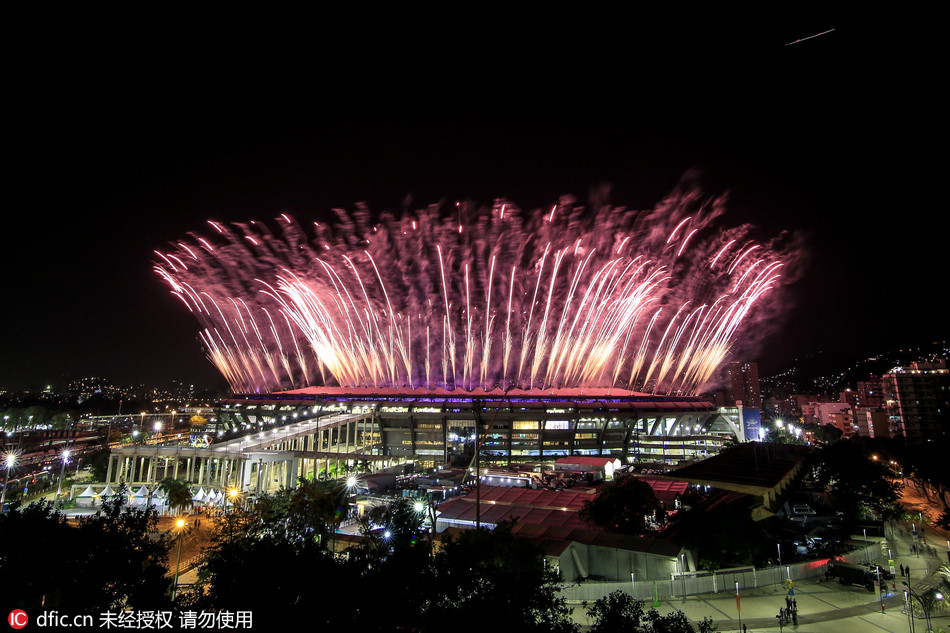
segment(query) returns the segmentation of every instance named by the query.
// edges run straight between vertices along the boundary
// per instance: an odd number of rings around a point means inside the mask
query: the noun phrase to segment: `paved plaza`
[[[843,586],[833,579],[829,583],[822,578],[796,581],[793,589],[798,611],[798,625],[780,625],[776,616],[785,605],[786,591],[785,586],[775,585],[743,591],[740,598],[741,622],[734,593],[729,591],[661,601],[658,611],[664,614],[676,610],[683,611],[693,623],[707,616],[712,618],[719,632],[743,631],[742,624],[751,633],[773,632],[816,633],[869,633],[882,632],[907,633],[926,633],[926,620],[920,617],[911,622],[905,608],[899,575],[894,581],[887,581],[888,593],[885,597],[883,613],[879,595],[857,586]],[[947,538],[926,527],[930,547],[919,553],[911,553],[911,546],[914,542],[910,524],[894,524],[894,537],[890,543],[896,546],[894,564],[910,567],[912,583],[916,591],[934,584],[933,573],[939,565],[948,563]],[[941,616],[931,618],[933,630],[950,632],[950,610],[945,610]],[[583,625],[588,624],[584,607],[575,605],[574,620]],[[887,566],[888,560],[877,560],[878,564]]]

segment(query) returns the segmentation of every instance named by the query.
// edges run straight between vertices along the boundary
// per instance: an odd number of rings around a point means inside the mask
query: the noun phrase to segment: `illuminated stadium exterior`
[[[657,396],[619,389],[589,388],[534,390],[472,390],[314,387],[267,394],[239,395],[223,400],[218,418],[227,425],[259,427],[334,415],[346,421],[336,425],[335,439],[332,430],[314,436],[305,450],[320,452],[335,451],[349,459],[386,457],[394,461],[413,460],[424,466],[450,462],[453,455],[464,452],[464,442],[474,440],[476,427],[483,430],[479,438],[483,455],[500,462],[536,462],[571,455],[616,456],[625,464],[675,464],[694,461],[718,453],[726,442],[747,439],[741,416],[717,408],[711,400],[701,397]]]

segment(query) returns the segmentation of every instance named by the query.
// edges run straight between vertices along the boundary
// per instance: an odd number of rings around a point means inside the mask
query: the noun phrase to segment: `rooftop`
[[[665,475],[657,475],[661,479],[693,483],[762,497],[766,513],[757,512],[753,515],[761,519],[770,514],[781,492],[797,475],[810,448],[806,446],[757,442],[746,442],[700,462],[685,466]]]

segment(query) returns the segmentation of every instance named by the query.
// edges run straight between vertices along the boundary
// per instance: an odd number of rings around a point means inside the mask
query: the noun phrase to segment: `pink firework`
[[[285,214],[276,219],[277,231],[258,223],[223,225],[210,221],[211,232],[159,255],[155,270],[200,323],[200,336],[209,357],[236,392],[259,392],[314,385],[471,388],[542,388],[616,386],[656,393],[696,393],[709,383],[738,341],[750,345],[761,331],[748,325],[775,310],[791,250],[751,240],[748,226],[726,230],[714,224],[723,211],[723,198],[707,198],[694,188],[681,187],[651,211],[638,212],[616,207],[585,208],[566,198],[547,211],[527,214],[503,199],[480,209],[460,202],[448,213],[437,207],[372,219],[367,209],[337,213],[335,225],[315,223],[309,232]]]

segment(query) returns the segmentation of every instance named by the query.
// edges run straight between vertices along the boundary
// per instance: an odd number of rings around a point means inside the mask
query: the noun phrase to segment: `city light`
[[[180,569],[182,545],[182,538],[186,524],[186,521],[182,518],[178,518],[176,521],[176,527],[178,531],[178,554],[172,590],[172,600],[174,600],[177,594],[178,580]]]
[[[4,459],[5,471],[2,492],[0,492],[0,512],[3,512],[7,488],[9,484],[10,474],[10,470],[16,465],[18,458],[18,453],[14,450],[6,452]]]

